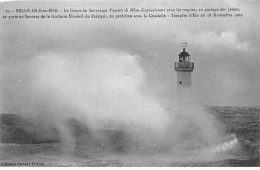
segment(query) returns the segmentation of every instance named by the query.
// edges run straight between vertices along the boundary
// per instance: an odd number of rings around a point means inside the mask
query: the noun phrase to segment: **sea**
[[[101,149],[103,148],[79,145],[74,148],[71,154],[67,154],[65,145],[54,143],[30,144],[0,144],[0,160],[1,166],[10,167],[31,166],[42,167],[40,166],[51,167],[123,167],[194,167],[260,167],[260,108],[254,107],[208,107],[207,109],[217,118],[221,121],[224,126],[222,127],[226,132],[228,134],[236,136],[236,146],[227,151],[211,153],[213,152],[201,152],[197,151],[191,152],[184,152],[180,154],[165,152],[163,153],[159,152],[147,151],[143,152],[139,151],[131,152],[114,152]]]

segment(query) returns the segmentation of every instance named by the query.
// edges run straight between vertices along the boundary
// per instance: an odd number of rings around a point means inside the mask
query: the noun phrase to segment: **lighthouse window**
[[[182,81],[179,81],[179,84],[182,84]]]

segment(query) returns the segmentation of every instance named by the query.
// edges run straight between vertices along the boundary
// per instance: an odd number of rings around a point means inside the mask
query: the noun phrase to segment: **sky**
[[[129,93],[134,94],[126,102],[131,99],[138,101],[148,100],[150,95],[157,102],[166,107],[170,106],[176,102],[176,84],[177,74],[174,68],[174,62],[178,61],[178,54],[182,51],[181,42],[188,42],[187,50],[191,56],[191,60],[195,63],[195,69],[192,75],[193,102],[200,105],[227,106],[259,106],[260,100],[260,61],[259,52],[260,38],[259,34],[260,26],[258,15],[260,4],[258,0],[234,0],[230,1],[222,0],[209,0],[145,1],[112,1],[42,2],[0,2],[0,9],[33,8],[123,8],[127,7],[148,8],[202,8],[239,7],[243,14],[243,18],[238,18],[156,19],[89,20],[79,19],[69,20],[63,19],[41,20],[34,19],[26,20],[0,20],[0,50],[1,110],[9,112],[33,105],[38,102],[49,100],[52,95],[64,96],[80,103],[84,99],[72,97],[82,95],[82,91],[71,93],[75,90],[87,88],[95,91],[97,87],[103,88],[104,82],[107,89],[120,89],[124,96]],[[114,90],[113,95],[107,94],[108,98],[120,92]],[[139,98],[137,94],[141,93],[147,96]],[[157,105],[150,103],[147,108]],[[127,73],[129,79],[123,79]],[[86,82],[82,81],[86,75]],[[110,79],[103,79],[108,75]],[[88,72],[94,75],[87,76]],[[83,95],[89,96],[89,92]],[[104,90],[104,94],[108,91]]]

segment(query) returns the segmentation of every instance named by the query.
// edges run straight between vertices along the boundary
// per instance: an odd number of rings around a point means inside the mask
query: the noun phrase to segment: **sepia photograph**
[[[260,167],[260,27],[259,16],[260,0],[123,0],[33,1],[4,0],[0,2],[0,167]]]

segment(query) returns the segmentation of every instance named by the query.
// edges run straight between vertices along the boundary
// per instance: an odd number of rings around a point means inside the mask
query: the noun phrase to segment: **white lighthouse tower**
[[[192,103],[192,84],[191,73],[194,69],[194,63],[192,62],[190,62],[190,57],[189,53],[185,51],[185,48],[183,48],[183,50],[179,55],[179,62],[175,62],[175,69],[177,72],[177,96],[178,104],[184,106],[190,106]]]

